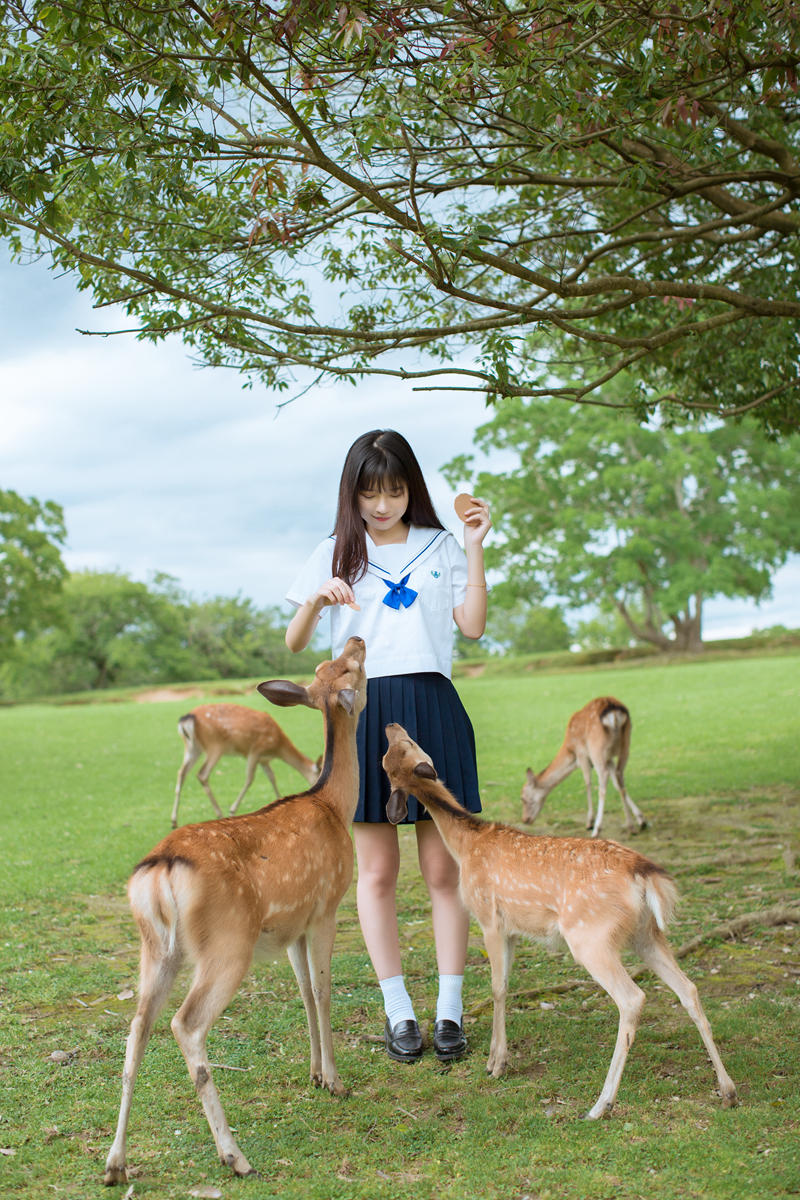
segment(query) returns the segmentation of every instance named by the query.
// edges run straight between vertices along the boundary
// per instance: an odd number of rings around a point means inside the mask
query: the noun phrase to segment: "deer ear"
[[[307,690],[300,685],[287,680],[271,680],[260,683],[257,687],[258,692],[273,704],[283,707],[288,707],[300,705],[310,706]]]
[[[407,804],[407,792],[403,789],[399,788],[392,791],[386,807],[387,818],[391,824],[396,825],[402,821],[407,815],[408,811]]]
[[[535,776],[531,768],[527,768],[526,775],[527,783],[531,784],[535,783]]]
[[[434,780],[438,778],[435,769],[431,764],[424,760],[423,760],[414,767],[413,774],[419,777]]]
[[[337,703],[344,708],[349,716],[353,716],[355,710],[356,694],[355,690],[350,688],[345,688],[337,693]]]

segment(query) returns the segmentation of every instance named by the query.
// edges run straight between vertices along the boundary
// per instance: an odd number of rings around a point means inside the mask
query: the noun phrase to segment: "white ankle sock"
[[[436,1020],[451,1020],[457,1024],[461,1023],[463,1012],[462,995],[463,975],[439,975],[439,992],[437,1001]]]
[[[407,1020],[416,1020],[412,1003],[405,986],[403,974],[379,981],[382,992],[386,1016],[393,1028],[400,1022]]]

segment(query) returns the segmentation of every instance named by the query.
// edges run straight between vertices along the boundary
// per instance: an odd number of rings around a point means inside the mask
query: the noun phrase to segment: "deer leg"
[[[495,927],[491,929],[483,928],[484,940],[491,966],[493,1005],[493,1024],[489,1058],[485,1070],[494,1077],[499,1078],[505,1073],[509,1060],[506,1029],[506,1002],[510,972],[518,939]]]
[[[276,798],[280,798],[281,796],[273,771],[269,762],[262,762],[261,764],[262,768],[272,784],[276,794]]]
[[[294,943],[287,947],[287,953],[296,977],[307,1017],[310,1046],[310,1077],[313,1084],[318,1087],[323,1083],[321,1050],[317,1010],[311,981],[306,938],[304,934]]]
[[[245,783],[239,795],[232,805],[229,811],[229,815],[233,816],[236,812],[239,805],[252,783],[255,775],[258,764],[257,756],[248,755],[246,762],[246,774]]]
[[[191,989],[171,1022],[173,1033],[184,1057],[213,1135],[220,1161],[232,1169],[238,1177],[255,1173],[237,1145],[226,1119],[212,1076],[206,1048],[206,1041],[209,1030],[235,994],[249,966],[252,956],[251,948],[234,947],[232,951],[224,945],[205,946],[203,960],[198,963]]]
[[[212,791],[208,782],[210,775],[217,764],[222,755],[220,751],[210,753],[198,773],[198,779],[211,802],[217,816],[221,818],[223,814],[221,809]]]
[[[573,932],[564,936],[574,957],[610,995],[619,1010],[620,1018],[616,1043],[610,1066],[599,1098],[586,1115],[587,1119],[596,1119],[609,1114],[613,1108],[629,1049],[633,1042],[645,1000],[645,994],[632,979],[626,970],[616,950],[612,949],[606,931],[594,928],[578,941]]]
[[[725,1069],[712,1037],[711,1028],[701,1005],[697,988],[679,967],[665,938],[658,930],[649,945],[639,949],[645,965],[656,974],[674,991],[681,1003],[696,1025],[715,1071],[724,1109],[738,1104],[736,1088]]]
[[[612,781],[620,795],[625,813],[625,829],[633,832],[633,821],[635,820],[639,830],[646,828],[647,822],[643,814],[634,803],[627,792],[624,781],[624,772],[619,766],[615,769],[612,765],[610,773]]]
[[[331,1023],[331,962],[336,930],[335,910],[325,914],[312,924],[307,931],[307,951],[314,999],[319,1021],[319,1031],[322,1067],[322,1085],[335,1095],[344,1096],[349,1094],[339,1078],[335,1063]]]
[[[591,775],[592,767],[591,763],[587,758],[580,760],[580,767],[583,775],[587,797],[587,815],[586,828],[591,830],[594,820],[594,813],[592,795],[592,786]]]
[[[136,1079],[155,1021],[165,1004],[183,957],[179,951],[170,956],[156,957],[147,949],[147,945],[143,940],[139,989],[140,998],[127,1041],[124,1067],[121,1105],[115,1137],[106,1161],[104,1183],[108,1185],[127,1182],[126,1147],[127,1129]]]
[[[171,823],[173,829],[177,827],[177,821],[180,798],[183,785],[187,774],[202,753],[202,748],[195,743],[186,746],[183,762],[178,772],[173,811],[171,815]]]
[[[607,765],[596,766],[598,777],[598,803],[597,814],[595,822],[591,832],[592,838],[597,837],[601,829],[604,813],[604,808],[608,782],[608,778],[609,770]]]

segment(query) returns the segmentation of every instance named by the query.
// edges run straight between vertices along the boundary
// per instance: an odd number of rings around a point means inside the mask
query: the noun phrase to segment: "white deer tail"
[[[678,892],[676,886],[670,876],[660,870],[646,875],[644,881],[644,898],[647,906],[653,915],[660,930],[665,932],[672,919],[678,900]]]

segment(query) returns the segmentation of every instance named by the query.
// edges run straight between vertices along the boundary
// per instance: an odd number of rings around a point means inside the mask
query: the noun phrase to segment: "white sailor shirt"
[[[340,604],[322,611],[331,613],[332,656],[339,657],[349,636],[361,636],[366,644],[366,669],[368,678],[435,671],[449,678],[452,670],[453,609],[464,602],[467,592],[467,564],[465,554],[450,531],[410,526],[406,543],[377,546],[367,532],[368,568],[364,576],[352,586],[360,613]],[[332,576],[332,557],[336,538],[332,536],[320,543],[290,588],[285,598],[297,609]]]

